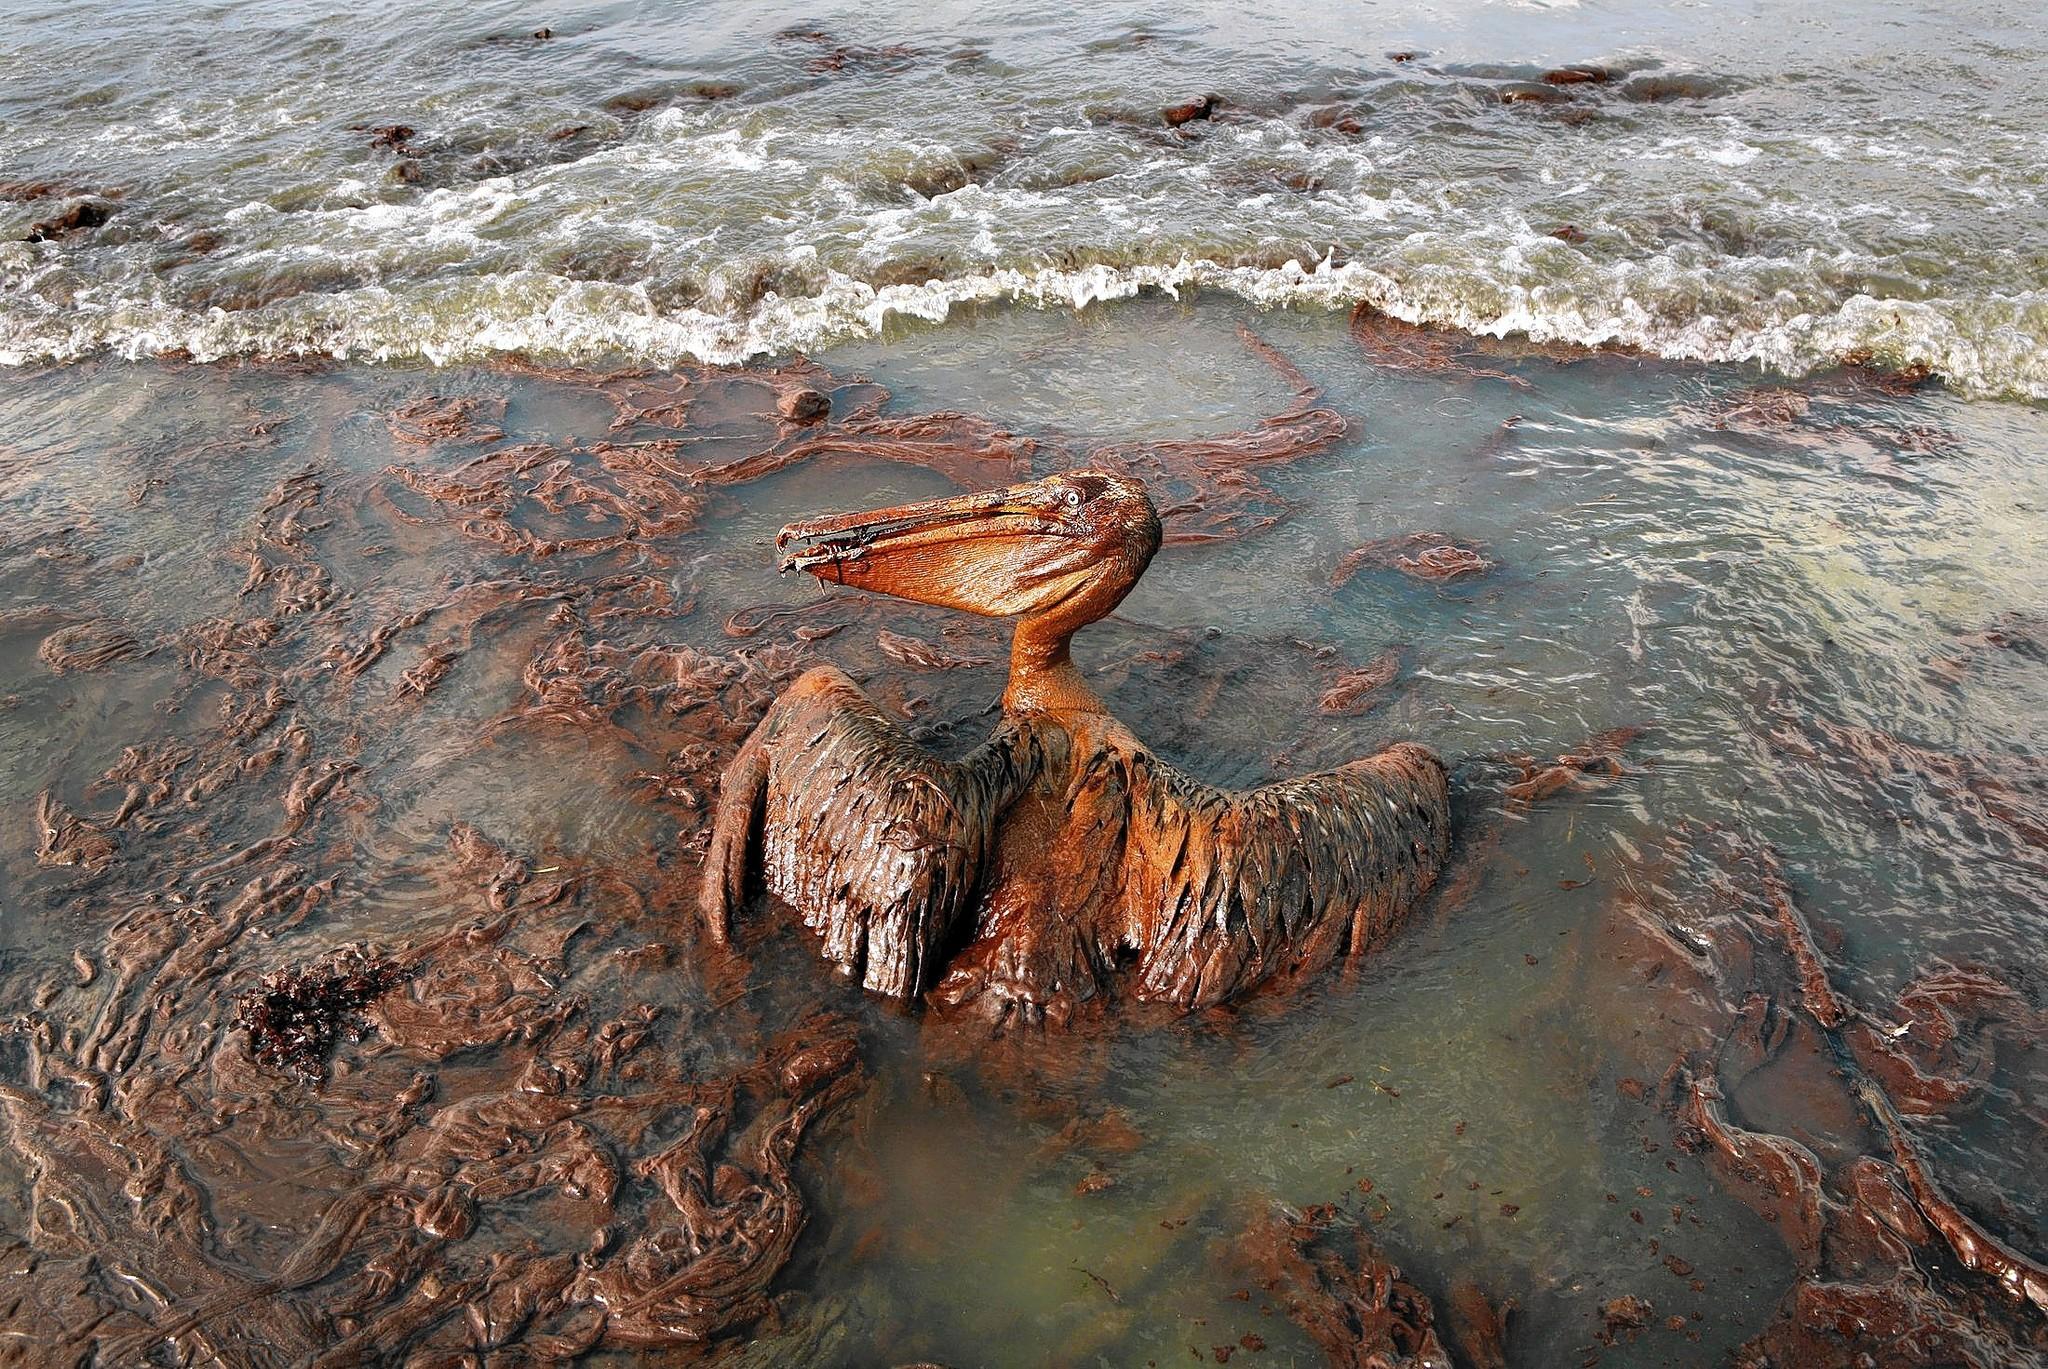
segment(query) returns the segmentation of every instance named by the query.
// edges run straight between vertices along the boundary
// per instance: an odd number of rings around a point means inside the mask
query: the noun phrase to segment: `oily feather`
[[[1124,944],[1138,952],[1138,993],[1190,1009],[1214,1004],[1275,973],[1294,973],[1322,966],[1341,953],[1368,950],[1386,936],[1434,881],[1448,849],[1450,830],[1446,773],[1440,761],[1424,748],[1404,744],[1323,773],[1236,793],[1212,788],[1182,774],[1142,749],[1111,748],[1095,762],[1121,772],[1102,784],[1127,794],[1128,814],[1123,866]]]
[[[877,992],[907,999],[921,992],[937,968],[941,948],[976,889],[999,817],[1036,772],[1038,749],[1027,735],[1005,722],[990,740],[957,762],[940,758],[908,738],[843,672],[827,667],[809,672],[778,701],[726,773],[706,878],[706,910],[716,931],[738,894],[757,822],[765,884],[822,936],[821,953]]]

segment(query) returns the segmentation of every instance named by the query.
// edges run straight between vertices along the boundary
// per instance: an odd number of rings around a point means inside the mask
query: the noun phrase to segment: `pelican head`
[[[1096,471],[1073,471],[1003,489],[794,522],[776,537],[782,571],[803,571],[824,581],[988,616],[1054,620],[1069,631],[1108,615],[1136,583],[1160,544],[1162,526],[1142,483]]]

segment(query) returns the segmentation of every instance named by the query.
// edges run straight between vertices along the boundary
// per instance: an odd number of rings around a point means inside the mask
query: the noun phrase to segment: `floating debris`
[[[293,1074],[306,1083],[319,1083],[326,1078],[328,1054],[338,1042],[359,1040],[368,1026],[361,1014],[369,1004],[401,982],[405,975],[393,962],[348,949],[315,964],[273,971],[257,988],[245,992],[237,1002],[237,1023],[249,1033],[252,1052],[266,1066]]]

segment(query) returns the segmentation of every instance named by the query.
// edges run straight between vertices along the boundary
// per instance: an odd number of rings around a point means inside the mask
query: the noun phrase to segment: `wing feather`
[[[1366,950],[1388,934],[1435,879],[1449,846],[1448,786],[1442,762],[1421,746],[1401,745],[1334,770],[1237,793],[1211,788],[1142,753],[1132,759],[1125,888],[1138,934],[1140,993],[1191,1008],[1214,1004],[1274,973],[1313,969],[1347,950]]]
[[[992,844],[996,821],[1037,771],[1037,743],[1005,723],[989,741],[958,761],[945,760],[913,741],[842,672],[828,667],[810,672],[779,701],[751,741],[768,757],[761,815],[761,863],[767,886],[821,936],[821,953],[876,992],[907,998],[922,992],[937,969],[943,946],[973,894]]]

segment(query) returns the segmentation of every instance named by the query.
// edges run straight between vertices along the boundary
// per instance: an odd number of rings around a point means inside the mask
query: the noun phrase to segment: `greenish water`
[[[1792,1274],[1776,1231],[1730,1199],[1654,1107],[1616,1090],[1650,1061],[1604,941],[1605,912],[1664,833],[1689,820],[1741,825],[1777,847],[1808,916],[1839,933],[1837,987],[1876,1009],[1928,965],[1978,962],[2037,986],[2048,866],[1935,772],[1868,776],[1787,750],[1787,729],[1862,725],[1998,769],[2038,812],[2048,721],[2041,411],[1925,390],[1896,397],[1839,374],[1804,385],[1794,417],[1746,372],[1609,356],[1484,358],[1522,384],[1388,369],[1323,312],[1270,314],[1213,295],[1066,312],[979,309],[823,355],[890,387],[889,414],[963,408],[1064,450],[1240,429],[1292,397],[1237,335],[1246,323],[1296,363],[1354,428],[1331,450],[1261,474],[1287,516],[1239,543],[1168,548],[1120,613],[1076,644],[1120,714],[1175,762],[1212,782],[1253,783],[1413,737],[1459,759],[1562,752],[1616,726],[1643,726],[1623,777],[1517,815],[1477,780],[1460,815],[1478,881],[1432,905],[1375,961],[1294,997],[1088,1044],[984,1043],[837,987],[790,929],[764,933],[753,972],[764,1017],[826,1003],[857,1013],[875,1081],[799,1167],[817,1210],[787,1274],[793,1301],[753,1350],[784,1361],[1164,1364],[1256,1332],[1269,1362],[1314,1362],[1310,1344],[1249,1285],[1231,1247],[1272,1203],[1363,1202],[1405,1269],[1437,1293],[1461,1275],[1517,1302],[1516,1363],[1575,1363],[1593,1344],[1601,1301],[1631,1291],[1655,1300],[1660,1326],[1602,1363],[1713,1363],[1763,1325]],[[633,631],[717,656],[770,645],[854,668],[876,693],[972,736],[1001,685],[996,667],[920,673],[875,651],[887,610],[809,643],[785,619],[738,643],[722,627],[742,607],[811,605],[821,589],[772,575],[772,530],[793,517],[948,489],[931,470],[829,456],[714,494],[699,528],[597,554],[534,561],[466,536],[383,474],[392,463],[452,475],[477,451],[524,440],[557,444],[587,474],[614,410],[580,383],[488,369],[218,367],[102,360],[16,374],[0,392],[0,609],[52,608],[122,624],[146,653],[95,671],[53,672],[36,651],[49,625],[14,616],[0,642],[0,801],[20,817],[0,834],[0,947],[11,1011],[112,914],[69,872],[35,867],[37,793],[74,795],[132,743],[198,726],[206,698],[178,689],[177,634],[239,607],[244,545],[275,482],[309,470],[325,492],[310,523],[335,595],[301,630],[349,636],[464,583],[533,575],[559,587],[644,571],[677,600]],[[399,945],[435,934],[449,916],[407,864],[466,821],[509,849],[688,874],[669,846],[697,820],[629,777],[662,764],[660,731],[492,737],[491,721],[530,697],[539,615],[497,625],[411,713],[382,704],[434,632],[407,632],[351,693],[303,695],[316,737],[352,748],[361,803],[318,868],[345,872],[344,894],[279,938],[287,959],[359,939]],[[2043,1248],[2034,1061],[2022,1052],[1978,1112],[1924,1133],[1952,1194],[2018,1248]],[[1332,589],[1336,560],[1356,544],[1420,529],[1483,544],[1497,571],[1439,586],[1371,569]],[[383,415],[425,394],[505,395],[502,444],[404,447]],[[659,982],[682,1049],[718,1059],[720,987],[686,959]],[[1356,718],[1316,712],[1332,668],[1315,645],[1356,664],[1398,644],[1404,668],[1380,705]],[[275,1222],[279,1188],[221,1183],[209,1200],[216,1229]],[[1143,1139],[1132,1148],[1057,1140],[1063,1126],[1114,1113]],[[290,1181],[287,1211],[318,1211],[347,1176],[319,1168]],[[687,893],[640,926],[686,948]],[[573,1251],[588,1234],[535,1220],[532,1239]],[[2008,642],[1929,669],[1989,625]],[[997,655],[987,624],[948,641],[963,654]],[[750,448],[731,432],[679,460],[721,459]],[[368,1078],[411,1067],[370,1038]],[[595,968],[577,983],[602,999],[613,972]],[[905,628],[935,639],[946,619],[926,614]],[[1098,1167],[1115,1185],[1076,1191]]]
[[[571,868],[593,927],[521,1010],[656,1008],[660,1057],[706,1079],[760,1058],[763,1034],[823,1007],[854,1018],[870,1082],[798,1155],[811,1222],[737,1361],[1165,1365],[1259,1338],[1235,1363],[1315,1363],[1317,1350],[1245,1269],[1245,1231],[1279,1207],[1347,1200],[1438,1306],[1457,1279],[1515,1301],[1514,1364],[1718,1364],[1768,1321],[1794,1274],[1783,1240],[1680,1145],[1669,1112],[1621,1087],[1672,1063],[1672,1027],[1615,927],[1636,901],[1710,909],[1712,876],[1659,855],[1686,824],[1720,824],[1774,847],[1844,996],[1881,1020],[1926,971],[1981,966],[2038,1009],[2048,982],[2048,466],[2048,51],[2023,6],[1466,0],[1353,6],[1341,20],[1268,5],[865,6],[393,4],[363,13],[249,0],[190,9],[129,3],[18,6],[0,36],[0,830],[0,1259],[34,1294],[0,1320],[6,1356],[266,1276],[383,1162],[404,1168],[433,1122],[505,1094],[526,1042],[430,1056],[372,1031],[317,1094],[256,1079],[214,993],[353,942],[413,948],[496,908],[447,854],[464,823],[538,872]],[[868,1001],[827,977],[800,933],[757,907],[735,964],[694,934],[694,841],[730,724],[807,664],[838,662],[936,746],[980,736],[1000,687],[1001,630],[774,577],[771,539],[783,522],[1012,478],[1000,460],[957,456],[949,471],[833,451],[744,483],[702,477],[781,443],[758,370],[807,353],[831,373],[840,424],[886,386],[888,417],[958,410],[1037,443],[1031,471],[1073,467],[1097,449],[1244,431],[1297,398],[1239,330],[1277,347],[1349,424],[1343,439],[1290,464],[1219,467],[1207,491],[1254,536],[1166,549],[1119,613],[1076,645],[1116,712],[1172,761],[1211,783],[1249,786],[1413,738],[1454,762],[1462,876],[1375,960],[1298,993],[1179,1023],[1009,1040]],[[2046,1251],[2040,1044],[1982,1030],[1984,1089],[1912,1132],[1960,1208],[2021,1251]],[[618,1222],[523,1190],[445,1252],[452,1272],[589,1253],[665,1203],[640,1165],[680,1122],[617,1131]],[[334,886],[166,987],[121,977],[139,917],[204,928],[250,872]],[[209,738],[270,684],[290,697],[248,752],[297,727],[306,771],[264,752],[198,797],[116,776]],[[1863,1123],[1767,1070],[1730,1108],[1836,1161],[1872,1149]],[[1616,728],[1643,728],[1613,775],[1525,811],[1500,802],[1506,756],[1557,756]],[[129,1133],[49,1164],[12,1111],[97,1077]],[[264,1365],[340,1335],[348,1268],[222,1345]],[[1436,585],[1375,566],[1333,583],[1353,547],[1425,531],[1480,548],[1493,571]],[[38,864],[43,794],[115,834],[107,872]],[[47,1072],[121,1018],[151,1049],[122,1069]],[[1399,674],[1355,716],[1317,707],[1340,673],[1394,652]],[[479,399],[477,429],[436,441],[393,415],[436,396]],[[521,443],[552,477],[513,496],[466,485]],[[877,646],[887,626],[984,664],[920,671]],[[1602,1344],[1599,1306],[1626,1292],[1656,1304],[1643,1335]],[[433,1091],[380,1151],[360,1138],[419,1071]],[[291,787],[331,763],[347,773],[297,827]],[[1445,333],[1349,330],[1356,305]],[[204,865],[283,831],[231,878]],[[1163,111],[1209,95],[1209,116],[1171,125]],[[658,455],[636,475],[605,444]]]

